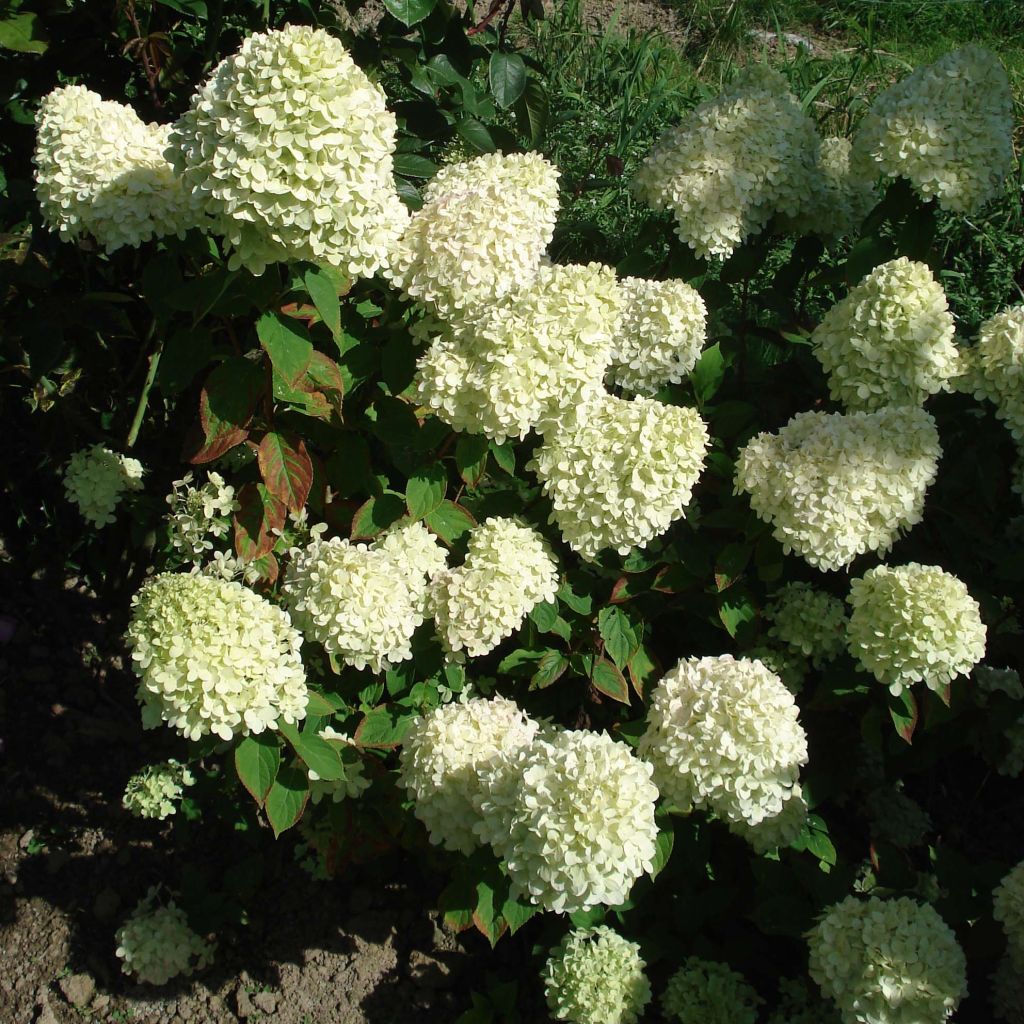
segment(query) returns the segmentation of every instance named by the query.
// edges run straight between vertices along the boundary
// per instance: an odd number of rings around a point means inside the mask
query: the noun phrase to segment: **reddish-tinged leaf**
[[[278,560],[272,552],[268,552],[251,561],[249,567],[258,574],[260,583],[265,587],[271,587],[277,581],[280,569]]]
[[[444,542],[449,545],[454,544],[458,539],[478,524],[470,512],[461,505],[446,499],[424,519],[425,525]]]
[[[370,498],[353,513],[350,538],[354,540],[372,540],[394,523],[406,515],[405,503],[401,496],[393,492],[386,492],[378,496]]]
[[[240,443],[248,436],[248,426],[265,383],[263,373],[257,364],[241,357],[234,357],[223,362],[211,372],[201,392],[199,405],[200,421],[204,436],[202,443],[190,456],[190,461],[196,464],[212,461]]]
[[[627,666],[627,671],[634,690],[639,698],[643,699],[646,686],[660,675],[660,667],[642,644],[633,655]]]
[[[257,323],[257,334],[262,346],[269,356],[275,370],[289,386],[295,387],[306,373],[311,363],[314,349],[309,339],[307,330],[294,320],[288,320],[272,312],[266,312]]]
[[[628,705],[630,701],[628,685],[621,671],[608,659],[602,656],[594,661],[591,673],[591,682],[598,691],[617,701]]]
[[[293,441],[276,432],[268,432],[261,441],[257,455],[260,471],[269,492],[281,500],[290,509],[298,513],[304,507],[312,484],[313,472],[312,462],[302,440]]]
[[[233,515],[235,547],[237,553],[245,562],[252,562],[270,553],[278,537],[271,531],[283,529],[286,515],[286,506],[262,485],[248,483],[238,492],[239,510]]]
[[[909,688],[904,688],[899,696],[889,696],[889,712],[898,735],[910,745],[919,720],[919,708],[915,697]]]
[[[286,830],[292,827],[301,819],[310,795],[308,778],[305,772],[296,766],[287,766],[281,768],[266,798],[265,810],[276,839]]]

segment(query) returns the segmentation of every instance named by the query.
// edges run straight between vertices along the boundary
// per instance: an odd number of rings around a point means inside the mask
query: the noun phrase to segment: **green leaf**
[[[917,702],[910,688],[905,687],[898,696],[889,695],[888,700],[889,713],[898,735],[910,745],[919,720],[919,710]]]
[[[714,576],[717,589],[721,592],[729,588],[741,576],[753,553],[751,545],[736,543],[730,543],[721,550],[716,561]]]
[[[549,632],[554,626],[558,618],[558,607],[556,602],[551,602],[547,601],[536,604],[529,614],[529,617],[541,632]]]
[[[16,52],[41,54],[47,50],[49,42],[35,13],[22,12],[14,14],[0,22],[0,46]]]
[[[824,863],[830,866],[835,866],[837,862],[837,851],[829,836],[827,825],[819,815],[811,814],[807,819],[798,838],[793,845],[799,849],[806,849]]]
[[[369,499],[354,513],[350,536],[352,540],[372,540],[394,523],[405,516],[406,508],[401,496],[390,491]]]
[[[675,836],[673,820],[669,816],[663,823],[656,840],[656,850],[652,862],[652,869],[649,877],[654,880],[666,865],[674,847]]]
[[[198,464],[214,460],[244,440],[258,399],[265,386],[265,379],[259,365],[242,357],[233,357],[218,365],[208,377],[200,395],[199,414],[205,440],[190,456],[190,461]]]
[[[208,365],[213,355],[213,344],[209,330],[205,328],[179,329],[166,341],[161,357],[156,381],[162,392],[173,395],[179,393],[189,386],[200,371]]]
[[[617,667],[621,669],[627,664],[639,645],[639,640],[625,613],[619,607],[611,606],[601,609],[598,616],[598,628],[605,645],[605,650],[611,657]]]
[[[304,285],[323,323],[327,326],[336,342],[342,337],[340,299],[334,278],[322,268],[314,266],[305,271],[303,278]]]
[[[432,513],[439,509],[445,497],[447,486],[447,475],[441,465],[434,464],[408,478],[406,489],[406,505],[410,515],[416,520],[424,519]]]
[[[308,498],[313,478],[313,465],[302,439],[289,440],[283,435],[273,431],[267,433],[260,443],[257,454],[259,468],[268,491],[296,513],[302,510]]]
[[[384,0],[384,6],[398,21],[407,26],[411,26],[425,19],[435,7],[437,0]]]
[[[499,445],[495,441],[490,441],[490,450],[496,461],[499,467],[511,476],[515,476],[516,468],[516,463],[514,447],[509,441]]]
[[[477,900],[476,887],[468,871],[456,873],[452,881],[442,891],[438,899],[438,909],[443,916],[445,922],[454,932],[462,932],[473,925],[473,913]]]
[[[289,320],[273,312],[266,312],[257,322],[257,334],[262,346],[269,356],[274,368],[289,386],[296,387],[306,373],[312,359],[314,350],[306,329],[296,321]]]
[[[439,506],[426,517],[424,521],[428,528],[449,546],[454,544],[462,537],[476,526],[477,522],[467,509],[452,501],[445,499]]]
[[[474,489],[482,478],[486,470],[488,449],[488,440],[482,435],[472,435],[466,434],[459,437],[455,449],[455,456],[456,466],[461,477],[469,489]]]
[[[400,745],[416,716],[407,714],[401,717],[392,709],[385,707],[378,707],[367,712],[355,731],[354,738],[357,745],[364,747],[388,749]]]
[[[499,107],[506,109],[518,100],[525,90],[527,79],[527,73],[524,61],[518,54],[509,54],[497,51],[491,54],[489,65],[489,79],[491,90]]]
[[[723,381],[725,373],[725,361],[719,344],[715,343],[704,350],[691,373],[691,378],[696,396],[701,404],[705,403],[711,400]]]
[[[260,484],[246,483],[238,493],[239,508],[233,516],[235,552],[246,562],[253,562],[270,553],[277,540],[276,531],[283,529],[287,511],[285,504]]]
[[[396,153],[393,159],[394,171],[398,174],[409,177],[430,178],[436,174],[439,168],[436,163],[420,155],[412,153]]]
[[[557,681],[565,672],[569,666],[568,659],[559,651],[550,649],[543,652],[537,663],[537,667],[532,676],[529,685],[530,690],[544,689]]]
[[[507,896],[501,906],[500,911],[501,918],[507,923],[510,934],[514,934],[529,920],[538,913],[540,908],[532,904]]]
[[[593,597],[589,594],[579,594],[575,592],[567,579],[563,578],[562,582],[557,593],[557,598],[569,608],[576,613],[587,616],[591,614],[593,603]]]
[[[234,763],[239,780],[256,802],[258,806],[262,807],[279,771],[281,759],[280,747],[273,733],[265,732],[244,737],[234,752]]]
[[[281,768],[266,798],[265,810],[276,839],[285,831],[295,825],[301,818],[309,798],[309,782],[306,773],[296,766],[289,765]]]
[[[737,587],[728,591],[719,597],[718,606],[718,616],[731,637],[745,639],[750,631],[756,618],[756,609],[745,590],[741,587]]]
[[[486,126],[476,118],[466,117],[459,121],[456,127],[456,131],[459,136],[473,152],[483,154],[496,152],[497,147],[495,142]]]
[[[308,691],[307,714],[330,718],[344,706],[344,701],[335,695],[327,695],[311,689]]]
[[[640,645],[629,661],[627,668],[628,674],[634,690],[639,698],[643,699],[647,685],[659,675],[659,667],[644,646]]]
[[[345,779],[345,772],[338,750],[331,744],[315,734],[301,733],[295,725],[280,721],[277,730],[284,736],[307,767],[313,771],[324,781],[339,781]]]
[[[474,926],[486,937],[493,948],[507,929],[507,923],[495,911],[494,902],[495,892],[493,887],[488,880],[480,880],[477,884],[477,902],[472,918]]]
[[[523,92],[514,105],[513,110],[520,132],[528,138],[532,146],[539,146],[543,140],[548,121],[549,105],[547,93],[544,86],[540,80],[531,75],[527,79]]]
[[[621,671],[607,658],[602,657],[595,659],[591,672],[591,682],[598,691],[619,702],[628,705],[630,701],[629,688]]]

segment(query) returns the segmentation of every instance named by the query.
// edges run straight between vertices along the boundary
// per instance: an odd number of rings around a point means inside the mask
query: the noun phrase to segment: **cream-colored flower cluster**
[[[860,665],[888,687],[895,696],[915,682],[924,681],[930,689],[940,692],[955,677],[968,673],[985,654],[986,629],[977,604],[961,580],[937,567],[910,563],[901,567],[878,566],[851,582],[849,602],[853,609],[847,631],[849,651]]]
[[[531,744],[484,768],[483,796],[478,805],[478,832],[504,861],[515,891],[523,892],[530,901],[548,910],[571,913],[601,904],[616,905],[624,901],[637,877],[652,870],[656,847],[655,803],[659,793],[651,779],[651,765],[639,760],[626,745],[613,741],[607,734],[581,731],[555,731],[540,734]]]
[[[932,821],[926,810],[903,791],[901,784],[880,786],[867,795],[865,804],[872,837],[888,842],[900,849],[909,849],[921,843],[932,827]]]
[[[558,947],[551,951],[542,973],[548,1005],[555,1019],[580,1024],[635,1024],[651,997],[651,988],[644,973],[645,963],[641,957],[639,945],[626,939],[604,925],[589,929],[576,929],[566,935]]]
[[[761,661],[770,671],[779,676],[790,691],[796,694],[802,690],[810,665],[808,658],[794,648],[784,644],[758,644],[744,652],[744,656]]]
[[[995,405],[997,417],[1004,421],[1014,439],[1024,443],[1024,303],[1007,308],[981,325],[977,346],[971,350],[971,386],[977,399],[990,401]],[[1024,465],[1024,460],[1018,459],[1018,465]]]
[[[190,928],[184,911],[171,900],[164,906],[157,905],[158,891],[152,887],[146,896],[137,906],[131,916],[116,933],[116,956],[122,960],[122,972],[145,984],[162,985],[181,974],[187,976],[213,962],[214,944],[205,941]]]
[[[188,767],[171,758],[163,763],[147,766],[128,780],[122,802],[124,808],[138,818],[163,820],[177,812],[177,802],[183,797],[184,788],[193,784],[195,779]]]
[[[841,1019],[833,1006],[824,1002],[817,993],[812,991],[809,985],[802,980],[792,979],[780,979],[779,984],[779,1002],[775,1011],[768,1019],[766,1024],[841,1024]]]
[[[728,822],[729,830],[747,841],[758,854],[764,854],[777,849],[791,846],[801,835],[807,822],[809,809],[800,784],[796,783],[784,801],[782,810],[778,814],[764,819],[756,825],[751,825],[743,820]]]
[[[377,672],[412,657],[411,638],[427,616],[427,601],[430,578],[440,573],[446,563],[446,552],[419,522],[398,527],[370,546],[338,538],[323,539],[323,528],[316,528],[307,546],[294,551],[282,585],[282,595],[293,621],[306,637],[317,642],[348,665]]]
[[[804,112],[782,76],[764,65],[753,65],[741,71],[727,91],[694,109],[680,126],[666,133],[643,162],[633,182],[637,196],[656,210],[670,210],[676,217],[676,233],[700,256],[727,256],[745,239],[763,228],[775,212],[795,217],[816,198],[822,187],[817,167],[820,140],[812,120]]]
[[[568,410],[603,391],[603,381],[626,300],[611,268],[594,263],[568,266],[543,264],[530,284],[487,308],[473,323],[443,330],[420,360],[417,373],[418,399],[454,429],[485,434],[502,442],[510,437],[524,438],[532,428],[542,432],[561,421]]]
[[[741,975],[724,963],[689,956],[670,978],[661,1000],[664,1017],[675,1024],[755,1024],[758,1014],[758,1007],[763,1001]]]
[[[527,468],[535,471],[552,503],[551,522],[556,523],[568,545],[590,561],[604,548],[614,547],[621,555],[659,535],[684,514],[701,471],[709,441],[708,430],[695,409],[665,405],[649,397],[626,400],[605,394],[579,407],[561,426],[548,434]]]
[[[935,197],[942,209],[970,214],[998,195],[1015,162],[1012,145],[1013,101],[1009,80],[997,56],[980,46],[972,45],[946,54],[933,64],[918,69],[879,95],[854,134],[852,164],[855,175],[873,181],[880,175],[907,178],[925,198]]]
[[[188,186],[200,199],[212,229],[224,237],[233,251],[229,265],[261,274],[268,263],[309,259],[333,264],[353,276],[369,276],[386,265],[409,218],[392,181],[397,120],[387,109],[385,92],[356,65],[341,43],[324,30],[291,25],[285,29],[250,35],[236,54],[222,61],[192,99],[191,107],[173,127],[167,155]]]
[[[888,900],[873,897],[866,900],[851,896],[832,906],[808,934],[811,975],[825,996],[834,1000],[846,1024],[940,1024],[949,1018],[967,992],[965,956],[952,931],[930,905],[922,905],[907,897]]]
[[[67,241],[91,236],[109,253],[127,245],[135,247],[153,238],[171,235],[182,236],[199,221],[198,207],[164,156],[170,127],[144,123],[129,106],[107,101],[79,84],[56,88],[40,102],[34,159],[36,191],[45,223]]]
[[[192,741],[211,734],[224,739],[275,728],[280,718],[291,724],[305,716],[308,697],[305,674],[300,655],[301,637],[289,621],[286,613],[238,583],[201,575],[163,573],[148,580],[132,600],[133,613],[126,637],[132,652],[132,666],[140,680],[138,694],[146,729],[165,722]]]
[[[770,622],[768,637],[808,658],[816,668],[820,668],[845,650],[846,610],[841,601],[807,583],[796,582],[786,584],[775,593],[764,611],[765,618]]]
[[[424,206],[412,216],[387,274],[397,288],[451,322],[474,317],[519,288],[527,286],[536,275],[553,234],[558,207],[558,169],[537,153],[507,154],[494,153],[442,167],[424,190]]]
[[[622,320],[615,337],[608,377],[612,383],[631,393],[653,395],[664,385],[678,382],[694,368],[706,340],[707,308],[698,291],[682,280],[653,281],[626,277],[619,282],[627,300]]]
[[[790,798],[800,794],[796,788],[800,767],[807,762],[807,741],[792,694],[761,662],[725,656],[683,659],[663,677],[652,694],[646,728],[637,751],[654,766],[654,779],[665,801],[685,812],[695,807],[710,809],[726,822],[756,826],[783,813]]]
[[[143,486],[142,480],[145,470],[139,461],[108,449],[99,443],[91,447],[77,451],[71,457],[64,471],[63,480],[66,495],[79,509],[85,520],[98,528],[115,522],[114,511],[126,492],[140,491]]]
[[[452,703],[438,707],[415,721],[402,744],[399,781],[415,802],[414,814],[427,828],[431,842],[468,855],[481,844],[477,827],[480,819],[476,808],[485,798],[483,768],[496,762],[488,784],[503,784],[500,774],[508,768],[508,756],[531,743],[537,735],[538,725],[512,701],[500,697],[474,698],[464,703]]]
[[[760,518],[773,524],[773,534],[787,553],[796,552],[817,568],[830,571],[844,567],[864,551],[887,552],[901,532],[922,519],[925,491],[935,477],[941,452],[935,420],[919,407],[891,407],[868,413],[830,414],[818,411],[799,413],[775,435],[760,433],[740,452],[736,466],[736,491],[749,493],[752,508]]]
[[[166,500],[171,510],[168,517],[172,545],[197,564],[214,548],[214,541],[221,541],[230,531],[230,515],[239,509],[234,487],[226,483],[219,473],[209,472],[206,483],[199,487],[193,486],[193,476],[190,471],[183,479],[172,482],[172,492]]]
[[[540,603],[554,601],[559,584],[558,565],[548,544],[537,531],[510,518],[493,517],[471,531],[467,554],[462,566],[438,572],[430,587],[429,608],[445,649],[455,659],[485,655],[519,628],[529,613]]]
[[[961,372],[960,356],[954,341],[954,323],[944,291],[927,265],[901,257],[878,266],[828,311],[811,336],[815,354],[827,374],[831,398],[841,401],[850,410],[875,410],[890,404],[921,404],[928,396],[951,388],[951,380]]]

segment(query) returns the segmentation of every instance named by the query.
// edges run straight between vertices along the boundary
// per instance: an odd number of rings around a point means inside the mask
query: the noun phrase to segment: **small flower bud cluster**
[[[183,796],[184,788],[193,784],[195,779],[188,767],[171,758],[166,762],[148,766],[131,777],[127,783],[122,802],[125,809],[139,818],[164,820],[177,811],[177,803]]]
[[[763,1001],[741,975],[723,963],[689,956],[671,977],[661,1000],[663,1015],[674,1024],[756,1024],[759,1006]]]
[[[144,468],[138,460],[128,457],[97,444],[73,454],[64,472],[64,489],[69,500],[76,504],[85,520],[98,528],[114,522],[114,511],[125,493],[141,490]]]
[[[172,901],[163,906],[156,905],[158,893],[156,888],[151,888],[146,898],[140,901],[132,915],[118,931],[116,955],[122,960],[122,972],[145,984],[160,985],[179,975],[188,975],[212,963],[214,946],[200,938],[189,926],[184,911]]]
[[[231,527],[230,516],[239,509],[234,487],[227,484],[219,473],[209,472],[206,483],[199,487],[192,486],[193,475],[190,471],[183,479],[172,482],[173,491],[166,499],[171,510],[168,516],[172,545],[195,564],[201,563],[207,552],[213,551],[214,543],[227,536]]]

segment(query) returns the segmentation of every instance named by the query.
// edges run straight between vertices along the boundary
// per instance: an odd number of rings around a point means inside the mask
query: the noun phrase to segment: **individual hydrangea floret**
[[[626,939],[606,925],[589,929],[576,929],[566,935],[558,947],[551,951],[542,973],[548,1005],[555,1019],[580,1024],[635,1024],[651,997],[651,988],[644,973],[645,963],[641,957],[639,945]]]
[[[909,849],[920,844],[933,826],[928,812],[903,791],[901,783],[894,785],[883,785],[873,790],[864,800],[872,836],[892,844],[900,849]]]
[[[1005,875],[993,892],[993,917],[1002,924],[1006,936],[1010,953],[1016,960],[1020,967],[1024,972],[1024,860]]]
[[[149,579],[132,599],[132,617],[126,637],[132,652],[132,667],[140,680],[138,694],[146,729],[165,722],[193,741],[212,733],[224,740],[275,728],[280,718],[289,724],[304,718],[309,694],[299,651],[302,639],[285,612],[238,583],[201,575],[165,573]]]
[[[970,215],[999,194],[1004,181],[1016,164],[1012,146],[1013,100],[1009,80],[997,56],[980,46],[970,45],[947,54],[931,65],[921,67],[877,96],[853,137],[852,168],[857,177],[873,181],[880,175],[907,178],[925,198],[935,197],[943,209]]]
[[[330,263],[353,277],[370,276],[387,263],[409,218],[392,181],[396,118],[387,110],[385,92],[357,67],[341,42],[322,29],[291,25],[285,29],[250,35],[236,54],[223,60],[193,97],[190,108],[173,128],[167,153],[189,188],[199,197],[212,229],[223,235],[233,252],[228,266],[261,274],[269,263],[302,260]]]
[[[214,548],[214,542],[224,539],[231,529],[230,516],[240,508],[233,486],[227,484],[219,473],[209,472],[206,483],[199,487],[193,486],[193,476],[190,471],[183,479],[173,482],[171,494],[166,499],[171,510],[168,516],[172,544],[196,565]]]
[[[965,956],[954,934],[934,909],[906,897],[888,900],[872,897],[866,900],[851,896],[830,907],[808,935],[810,974],[825,996],[835,1001],[845,1024],[939,1024],[948,1019],[967,992]]]
[[[122,801],[124,808],[138,818],[163,820],[176,812],[178,802],[182,798],[185,787],[194,784],[195,779],[188,767],[171,758],[163,763],[147,766],[128,780]]]
[[[779,984],[779,1001],[777,1007],[765,1024],[842,1024],[841,1019],[834,1006],[827,1004],[804,980],[790,979],[780,979]]]
[[[756,1024],[759,1006],[763,1001],[741,975],[723,963],[689,956],[671,977],[662,996],[661,1005],[665,1017],[674,1024]]]
[[[424,190],[424,206],[411,217],[388,274],[395,286],[442,317],[453,321],[476,316],[515,290],[528,285],[536,275],[553,234],[558,207],[558,169],[537,153],[507,154],[494,153],[442,167]]]
[[[181,237],[200,220],[198,207],[164,155],[171,127],[144,123],[129,106],[107,101],[79,84],[55,88],[40,104],[34,157],[36,190],[45,223],[70,242],[90,235],[109,253],[125,246],[137,247],[152,238],[173,235]]]
[[[900,567],[879,566],[851,582],[849,600],[852,610],[847,633],[850,654],[896,696],[913,683],[924,681],[929,688],[941,694],[952,679],[969,672],[985,654],[986,631],[978,606],[961,580],[937,567],[910,563]]]
[[[478,807],[478,833],[503,859],[514,889],[547,910],[570,913],[601,905],[616,905],[624,901],[637,877],[652,870],[658,829],[654,816],[658,790],[651,780],[651,766],[639,760],[626,745],[614,741],[606,734],[581,731],[559,731],[543,736],[485,769]]]
[[[604,549],[613,548],[623,555],[664,532],[686,509],[703,466],[709,440],[707,428],[695,409],[665,405],[650,398],[623,399],[604,394],[578,408],[559,429],[550,432],[527,467],[535,471],[553,505],[550,520],[558,526],[566,542],[585,559],[592,560]]]
[[[474,323],[441,330],[419,362],[417,376],[417,399],[456,430],[485,434],[503,443],[509,437],[523,438],[532,428],[542,432],[557,424],[582,402],[603,392],[603,383],[626,300],[611,268],[594,263],[586,265],[542,265],[531,283],[488,309]]]
[[[182,975],[187,976],[213,962],[214,944],[205,941],[190,928],[184,911],[171,900],[165,905],[158,905],[158,890],[154,886],[137,906],[132,915],[116,933],[116,956],[122,960],[122,973],[135,977],[140,982],[153,985],[163,985],[172,978]]]
[[[841,601],[807,583],[796,582],[784,585],[773,596],[764,613],[770,625],[767,636],[810,659],[815,668],[821,668],[845,649],[846,609]]]
[[[1024,303],[1007,308],[982,324],[977,345],[971,351],[971,387],[977,399],[990,401],[995,405],[997,417],[1004,421],[1014,439],[1024,443]],[[1018,460],[1018,466],[1024,465],[1024,460]]]
[[[419,521],[395,529],[370,546],[338,538],[323,538],[324,528],[316,528],[307,546],[293,551],[281,593],[295,623],[307,638],[316,641],[346,664],[378,672],[412,657],[411,638],[427,616],[429,578],[438,574],[445,564],[446,552]]]
[[[827,313],[811,336],[815,354],[827,374],[831,398],[841,401],[850,410],[875,410],[887,405],[920,404],[930,395],[951,389],[951,380],[961,373],[960,357],[954,341],[954,323],[944,291],[927,265],[901,257],[876,267]]]
[[[100,444],[73,453],[64,472],[63,482],[66,495],[79,509],[85,520],[98,528],[114,522],[114,511],[125,493],[142,490],[144,469],[138,460],[112,451]]]
[[[742,820],[728,822],[729,830],[747,841],[758,854],[764,854],[777,849],[791,846],[801,836],[807,822],[809,809],[800,784],[796,783],[790,793],[785,799],[780,813],[765,819],[753,827]]]
[[[494,517],[473,529],[470,535],[466,560],[462,566],[438,573],[430,587],[430,609],[443,644],[453,660],[481,656],[492,650],[504,639],[520,628],[527,615],[540,603],[554,601],[559,584],[558,565],[546,540],[535,530],[509,518]]]
[[[621,325],[615,339],[609,378],[612,383],[631,393],[653,396],[664,385],[678,382],[694,368],[706,340],[707,308],[698,291],[681,280],[653,281],[625,277],[620,283],[626,298],[626,305]]]
[[[433,843],[468,854],[481,844],[474,830],[479,821],[475,805],[483,799],[482,772],[484,767],[532,742],[539,727],[512,701],[499,697],[489,699],[473,698],[464,703],[451,703],[434,709],[415,721],[404,739],[401,755],[400,782],[415,802],[414,814],[426,827]]]
[[[760,433],[740,451],[736,466],[736,491],[749,493],[752,510],[763,520],[772,523],[773,533],[787,554],[795,551],[813,566],[826,571],[841,569],[867,550],[885,554],[902,532],[921,520],[926,489],[935,478],[941,450],[937,428],[931,415],[918,407],[891,407],[869,413],[831,414],[815,411],[798,414],[776,434]]]
[[[793,696],[777,676],[758,661],[723,656],[683,659],[663,677],[653,692],[645,730],[638,747],[638,753],[654,765],[654,779],[665,801],[685,812],[694,807],[710,809],[726,822],[741,822],[753,827],[781,814],[796,789],[800,766],[807,762],[807,743]]]
[[[763,65],[753,65],[741,71],[727,91],[694,109],[680,126],[667,132],[649,153],[632,183],[638,197],[656,210],[669,210],[676,216],[676,234],[700,256],[727,256],[746,238],[764,228],[775,212],[795,217],[817,197],[823,186],[817,168],[820,141],[815,127],[780,74]]]

